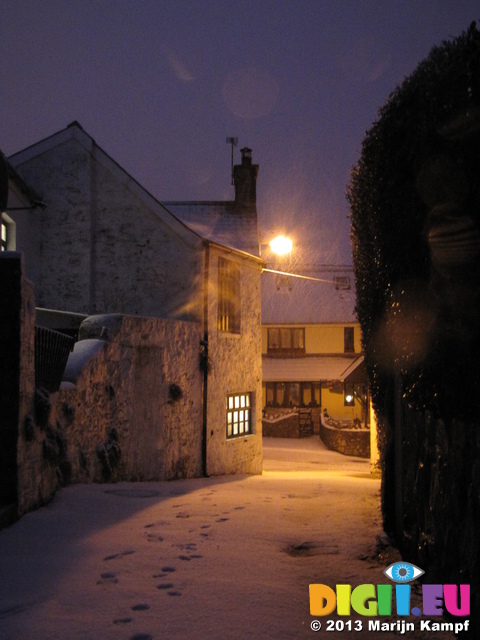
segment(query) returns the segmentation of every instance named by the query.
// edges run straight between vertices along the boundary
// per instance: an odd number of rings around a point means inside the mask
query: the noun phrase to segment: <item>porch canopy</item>
[[[355,372],[363,377],[363,356],[356,355],[348,356],[317,356],[298,358],[273,358],[264,356],[262,362],[264,382],[296,382],[319,381],[345,381],[348,376],[348,381],[357,381]]]

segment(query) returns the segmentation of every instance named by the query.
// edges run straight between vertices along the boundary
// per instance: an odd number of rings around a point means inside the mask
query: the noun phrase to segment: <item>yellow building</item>
[[[318,431],[320,412],[326,412],[336,420],[351,422],[357,419],[364,425],[369,424],[368,396],[361,344],[360,326],[355,315],[355,297],[353,273],[351,267],[335,266],[324,266],[296,271],[307,277],[300,278],[267,271],[262,275],[262,336],[263,400],[264,414],[268,415],[294,408],[307,408],[312,410],[314,429]]]

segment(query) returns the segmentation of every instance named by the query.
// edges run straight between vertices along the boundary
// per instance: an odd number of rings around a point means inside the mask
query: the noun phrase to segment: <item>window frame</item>
[[[297,407],[302,408],[320,408],[322,400],[322,391],[321,381],[311,381],[265,382],[265,399],[266,407],[283,408]],[[294,404],[291,400],[293,394],[291,392],[294,387],[293,385],[298,385],[298,390],[299,404]],[[309,391],[311,400],[308,404],[303,402],[307,390]],[[270,395],[274,400],[270,403],[268,399]],[[277,401],[281,395],[282,402]]]
[[[305,327],[293,327],[277,326],[275,327],[267,327],[267,353],[271,354],[292,355],[305,355]],[[297,343],[301,343],[300,347],[293,346]]]
[[[344,329],[344,353],[355,353],[355,327],[349,327],[345,326]]]
[[[241,302],[240,279],[240,266],[233,261],[219,256],[218,261],[218,275],[217,279],[218,289],[217,302],[218,306],[217,311],[217,330],[222,333],[229,334],[241,334]]]
[[[253,392],[227,393],[226,400],[226,418],[225,422],[226,428],[226,440],[233,440],[244,437],[249,436],[254,434],[253,411]]]

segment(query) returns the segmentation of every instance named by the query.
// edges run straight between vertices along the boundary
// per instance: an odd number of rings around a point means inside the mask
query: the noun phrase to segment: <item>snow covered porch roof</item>
[[[355,355],[347,356],[339,355],[337,356],[316,356],[300,358],[271,358],[265,355],[262,361],[264,382],[286,382],[319,381],[343,381],[355,371],[363,362],[363,356]]]

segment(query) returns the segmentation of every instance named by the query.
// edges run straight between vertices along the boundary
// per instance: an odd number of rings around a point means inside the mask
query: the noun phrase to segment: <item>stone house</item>
[[[312,415],[311,432],[319,432],[320,414],[327,410],[328,414],[338,420],[351,422],[357,417],[364,425],[368,418],[368,402],[366,380],[363,369],[363,358],[360,327],[355,315],[355,296],[353,272],[349,267],[297,267],[298,271],[309,278],[296,278],[267,271],[262,277],[262,334],[263,390],[262,403],[265,416],[285,413],[293,408],[309,410]],[[275,271],[289,271],[277,263]]]
[[[49,315],[45,309],[69,312],[56,318],[74,317],[84,321],[66,372],[70,378],[51,398],[50,438],[68,434],[68,466],[72,481],[101,479],[99,460],[89,461],[102,446],[112,446],[111,431],[114,427],[123,458],[113,479],[164,479],[205,474],[262,473],[261,414],[261,365],[260,280],[263,263],[257,254],[256,205],[245,194],[254,194],[258,166],[252,165],[249,149],[235,169],[235,201],[213,204],[216,226],[199,227],[193,219],[181,221],[178,210],[190,207],[183,203],[161,204],[102,150],[76,121],[63,130],[10,157],[10,173],[30,189],[24,208],[13,207],[11,197],[1,219],[8,222],[9,249],[22,253],[22,281],[33,283],[33,297],[26,307],[37,307],[37,323]],[[22,503],[22,512],[47,499],[53,481],[36,497],[34,489],[42,475],[47,431],[33,429],[34,438],[25,438],[25,415],[19,415],[16,424],[18,439],[17,461],[24,470],[17,493],[31,493]],[[243,227],[244,246],[238,248],[238,228]],[[24,322],[31,322],[23,304]],[[205,210],[199,217],[212,222]],[[10,193],[17,188],[10,177]],[[163,451],[161,459],[151,451]],[[147,434],[150,424],[156,433]],[[95,405],[105,409],[92,412]],[[31,336],[25,341],[31,349]]]

